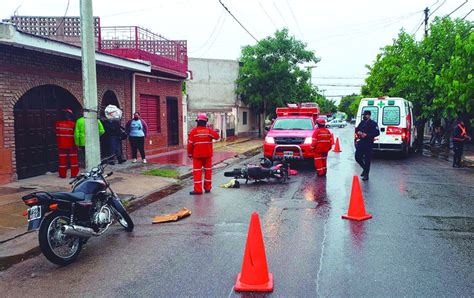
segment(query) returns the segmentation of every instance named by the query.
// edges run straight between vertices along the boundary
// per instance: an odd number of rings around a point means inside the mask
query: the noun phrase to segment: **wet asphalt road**
[[[217,186],[228,181],[219,170],[215,175],[213,193],[195,197],[189,197],[190,186],[172,195],[132,213],[136,226],[134,233],[126,234],[117,225],[106,236],[91,240],[81,254],[77,262],[67,267],[56,267],[40,255],[0,272],[1,296],[123,296],[127,297],[158,296],[240,296],[232,290],[236,274],[240,272],[251,211],[259,212],[263,231],[269,268],[275,278],[275,288],[271,296],[299,297],[330,296],[474,296],[473,238],[474,232],[474,171],[470,169],[452,169],[449,162],[422,156],[414,156],[405,160],[384,154],[374,157],[370,182],[361,182],[367,211],[373,215],[373,219],[362,222],[353,222],[341,219],[341,215],[347,212],[353,175],[360,174],[360,169],[354,161],[351,139],[353,127],[334,129],[334,133],[340,136],[342,153],[330,153],[328,162],[329,170],[327,178],[317,178],[313,169],[298,167],[300,173],[284,185],[269,183],[243,185],[240,189],[224,189]],[[151,225],[152,216],[176,211],[185,206],[194,213],[190,217],[175,223]]]

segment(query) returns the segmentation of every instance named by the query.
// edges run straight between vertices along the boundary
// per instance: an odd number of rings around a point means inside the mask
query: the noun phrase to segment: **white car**
[[[347,126],[347,122],[343,120],[338,119],[334,119],[326,123],[326,127],[330,128],[331,127],[338,127],[342,128]]]

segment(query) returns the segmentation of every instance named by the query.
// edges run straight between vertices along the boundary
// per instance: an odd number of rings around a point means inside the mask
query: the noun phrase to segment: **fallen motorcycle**
[[[71,192],[34,192],[21,198],[25,204],[30,207],[27,211],[28,221],[28,231],[39,230],[38,236],[41,252],[52,262],[59,265],[67,265],[73,262],[78,257],[83,245],[90,237],[103,235],[113,223],[115,218],[129,233],[133,230],[134,224],[117,195],[111,188],[106,179],[111,176],[113,172],[104,175],[104,171],[109,161],[113,160],[114,156],[105,159],[96,167],[89,172],[82,173],[71,181],[72,188]]]
[[[260,165],[250,164],[242,168],[236,168],[229,172],[224,172],[224,177],[233,177],[236,179],[246,179],[245,183],[247,184],[249,180],[252,181],[259,181],[272,178],[276,179],[278,182],[283,183],[287,181],[289,177],[289,163],[285,160],[275,162],[275,164],[267,158],[260,158]]]

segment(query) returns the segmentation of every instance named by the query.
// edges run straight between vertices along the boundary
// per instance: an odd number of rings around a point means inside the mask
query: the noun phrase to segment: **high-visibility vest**
[[[312,137],[313,139],[313,147],[315,148],[315,152],[321,153],[325,153],[330,151],[332,146],[334,143],[334,139],[332,133],[326,128],[317,128],[314,132]]]
[[[55,126],[56,135],[57,143],[57,148],[62,149],[68,149],[76,147],[75,145],[74,138],[74,134],[75,122],[70,120],[66,120],[62,121],[56,121]]]
[[[453,138],[451,139],[458,141],[464,141],[467,135],[466,129],[463,125],[459,124],[457,125],[458,129],[459,127],[460,133],[459,135],[453,135]]]
[[[189,134],[187,148],[188,154],[194,158],[207,158],[212,157],[213,153],[213,149],[212,140],[220,138],[216,131],[213,130],[206,127],[201,127],[199,126],[192,129]]]

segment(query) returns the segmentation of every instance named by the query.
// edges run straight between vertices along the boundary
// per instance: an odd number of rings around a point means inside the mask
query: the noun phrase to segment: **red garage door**
[[[156,134],[161,132],[160,117],[160,104],[159,100],[160,100],[159,96],[144,95],[140,95],[140,110],[141,118],[148,124],[149,134]]]

